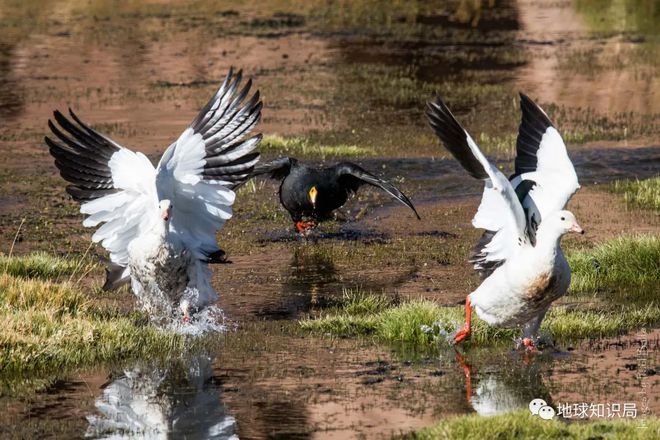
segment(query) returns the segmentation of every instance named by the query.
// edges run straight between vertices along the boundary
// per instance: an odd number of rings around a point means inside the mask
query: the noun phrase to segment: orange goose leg
[[[471,303],[468,295],[465,302],[466,312],[466,321],[464,327],[455,335],[454,339],[454,343],[457,344],[469,337],[471,330]]]

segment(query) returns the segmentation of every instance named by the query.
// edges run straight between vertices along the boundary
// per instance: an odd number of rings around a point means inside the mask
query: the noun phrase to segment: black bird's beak
[[[314,209],[316,209],[316,201],[318,193],[318,191],[314,185],[309,191],[308,194],[311,202]]]

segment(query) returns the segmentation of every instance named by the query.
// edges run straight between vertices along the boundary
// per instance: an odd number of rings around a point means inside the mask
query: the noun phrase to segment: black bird
[[[350,194],[357,192],[358,188],[364,184],[368,184],[381,188],[399,201],[412,209],[418,219],[421,219],[409,198],[393,185],[373,175],[355,164],[347,162],[342,162],[330,167],[322,168],[314,168],[304,165],[294,158],[284,157],[267,163],[256,166],[250,176],[269,174],[271,178],[281,181],[279,192],[281,203],[291,216],[297,231],[303,234],[317,226],[319,222],[331,218],[332,212],[345,204]]]

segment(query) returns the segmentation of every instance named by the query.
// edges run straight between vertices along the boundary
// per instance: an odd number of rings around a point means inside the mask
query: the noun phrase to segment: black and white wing
[[[297,162],[296,158],[284,157],[265,163],[261,163],[255,166],[253,171],[250,175],[250,178],[266,174],[272,179],[277,180],[282,180],[290,174],[291,169]]]
[[[470,260],[478,272],[489,271],[501,264],[512,255],[527,241],[526,224],[524,212],[513,187],[507,178],[494,166],[485,157],[471,137],[456,120],[442,100],[438,99],[436,103],[429,103],[426,112],[431,126],[446,147],[471,176],[486,181],[480,206],[472,221],[474,227],[485,229],[489,235],[488,243]]]
[[[356,192],[361,185],[368,184],[380,188],[397,200],[410,208],[418,219],[421,219],[414,206],[408,197],[394,185],[372,174],[355,164],[348,162],[342,162],[335,166],[335,173],[340,184],[351,192]]]
[[[251,79],[241,87],[242,75],[240,71],[235,74],[230,70],[222,85],[189,126],[164,153],[157,168],[156,184],[159,200],[170,199],[172,206],[170,229],[192,253],[199,260],[204,261],[221,252],[216,243],[216,233],[232,215],[231,207],[235,198],[234,188],[248,178],[259,158],[259,153],[254,151],[261,139],[261,135],[247,137],[260,118],[262,105],[258,91],[248,98],[251,86]]]
[[[564,209],[571,197],[580,187],[574,167],[568,155],[566,147],[561,136],[543,110],[527,96],[520,93],[522,117],[516,146],[517,154],[515,161],[515,173],[511,178],[512,185],[517,189],[523,185],[527,188],[523,191],[519,191],[526,214],[530,231],[533,235],[544,216],[552,212]]]
[[[109,253],[111,262],[106,287],[113,288],[129,281],[128,256],[128,244],[158,219],[158,202],[155,184],[156,171],[147,157],[140,153],[136,153],[122,146],[83,123],[70,109],[71,120],[58,111],[53,112],[56,123],[49,120],[49,126],[55,138],[45,137],[45,141],[63,178],[68,181],[67,192],[81,204],[80,212],[89,216],[82,222],[85,227],[95,227],[102,223],[91,238],[95,242],[100,242]]]

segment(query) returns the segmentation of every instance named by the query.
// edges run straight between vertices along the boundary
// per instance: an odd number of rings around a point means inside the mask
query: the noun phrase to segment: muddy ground
[[[86,121],[128,147],[147,153],[153,160],[186,127],[231,66],[243,68],[264,96],[263,119],[257,130],[265,134],[302,137],[320,145],[356,145],[370,150],[370,156],[348,158],[397,183],[413,200],[423,220],[376,191],[363,190],[340,212],[339,219],[323,226],[307,243],[296,237],[276,197],[277,185],[268,181],[240,189],[233,218],[217,237],[232,263],[214,267],[214,281],[232,331],[222,336],[218,349],[204,355],[213,362],[196,380],[182,380],[178,371],[196,359],[173,360],[166,367],[159,394],[165,415],[183,403],[208,416],[199,423],[226,415],[241,438],[323,438],[380,437],[425,426],[445,416],[483,410],[466,400],[466,382],[452,350],[418,353],[408,347],[389,347],[362,340],[339,340],[301,334],[295,320],[321,310],[324,303],[347,289],[437,300],[441,304],[457,304],[479,283],[465,259],[479,234],[470,224],[482,189],[440,147],[422,116],[425,102],[439,92],[475,138],[504,169],[510,169],[519,116],[516,93],[522,89],[544,106],[566,139],[583,188],[569,204],[588,234],[564,239],[565,248],[588,246],[623,233],[659,233],[658,213],[628,208],[620,197],[604,189],[614,179],[651,177],[660,174],[660,127],[658,13],[649,1],[635,8],[595,7],[596,2],[487,1],[417,2],[182,2],[13,2],[1,0],[0,13],[0,251],[21,254],[40,249],[57,255],[82,254],[89,248],[90,231],[83,229],[76,205],[69,198],[42,141],[52,110],[72,107]],[[496,388],[500,406],[520,407],[536,396],[558,401],[639,401],[641,384],[635,353],[642,339],[657,349],[657,329],[609,341],[586,341],[528,362],[505,350],[481,350],[470,354],[474,390]],[[13,431],[15,437],[81,437],[90,427],[86,416],[99,415],[95,402],[126,371],[152,368],[146,359],[135,364],[107,366],[62,379],[39,395],[1,398],[3,435]],[[93,299],[132,308],[130,292],[99,294],[100,270],[85,281]],[[653,413],[660,411],[657,392],[649,391]],[[93,259],[104,256],[101,247],[88,250]],[[657,390],[657,375],[644,378]],[[658,371],[655,356],[647,370]],[[197,407],[186,401],[200,395]],[[263,160],[279,156],[270,150]]]

